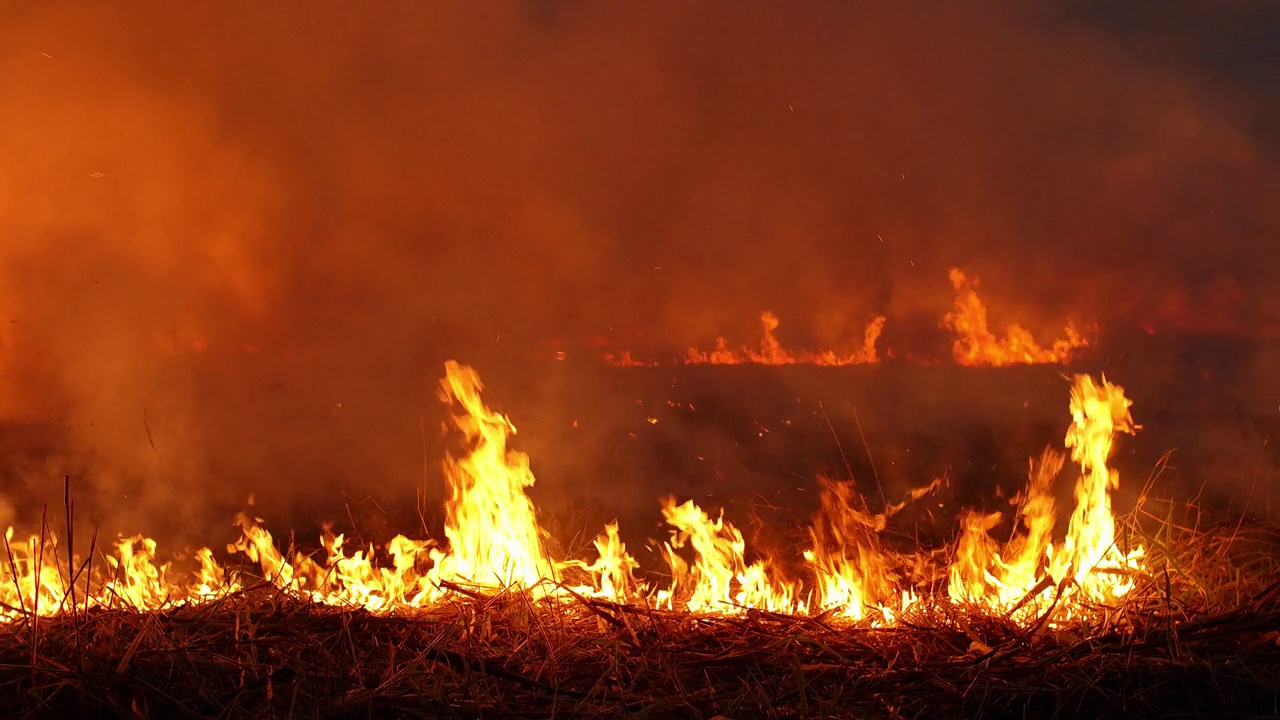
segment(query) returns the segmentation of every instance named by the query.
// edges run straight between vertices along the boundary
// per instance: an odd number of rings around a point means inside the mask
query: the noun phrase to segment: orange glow
[[[777,579],[763,560],[747,566],[744,559],[745,543],[741,534],[732,524],[719,517],[713,520],[691,500],[678,506],[672,497],[663,501],[662,510],[667,522],[675,528],[671,539],[661,548],[672,574],[672,586],[657,593],[658,605],[671,608],[675,600],[683,600],[689,611],[722,614],[733,614],[749,608],[761,608],[776,612],[802,612],[804,607],[796,603],[794,585]],[[695,556],[692,564],[687,563],[676,551],[690,545]]]
[[[864,332],[863,345],[856,350],[845,354],[829,350],[816,353],[805,351],[794,353],[783,348],[775,333],[781,321],[772,312],[766,311],[761,315],[763,334],[758,351],[746,346],[733,350],[724,338],[718,338],[715,349],[705,352],[692,347],[687,351],[683,360],[686,364],[752,364],[773,365],[808,364],[831,366],[839,366],[859,364],[876,364],[879,360],[876,345],[886,320],[880,316],[873,318]]]
[[[1081,475],[1075,489],[1075,506],[1062,552],[1054,555],[1052,567],[1055,578],[1071,577],[1089,600],[1103,603],[1112,601],[1128,593],[1133,586],[1132,575],[1141,570],[1144,550],[1140,545],[1124,553],[1116,544],[1114,517],[1111,509],[1110,492],[1119,486],[1119,472],[1107,466],[1115,435],[1119,433],[1133,434],[1137,428],[1129,412],[1132,402],[1125,397],[1122,389],[1103,380],[1100,387],[1088,376],[1078,376],[1072,391],[1071,408],[1073,419],[1064,444],[1071,449],[1071,458],[1081,467]]]
[[[885,515],[872,515],[856,506],[852,483],[822,480],[821,509],[809,531],[813,546],[803,554],[814,571],[817,581],[818,609],[835,610],[841,615],[856,620],[864,619],[869,608],[877,607],[893,598],[892,579],[887,560],[880,550],[879,533],[885,528]]]
[[[1088,341],[1069,323],[1064,330],[1065,337],[1054,341],[1049,347],[1042,347],[1029,332],[1017,324],[1009,325],[1000,336],[992,331],[989,325],[986,305],[976,292],[977,280],[970,280],[959,268],[951,268],[950,278],[956,293],[954,310],[943,317],[942,326],[954,334],[953,357],[958,364],[969,366],[1004,366],[1018,364],[1054,364],[1067,362],[1075,351],[1088,345]]]
[[[631,351],[623,351],[619,353],[605,353],[604,358],[608,364],[620,367],[650,367],[657,366],[658,362],[641,360],[634,357]]]
[[[1063,457],[1047,449],[1038,466],[1032,468],[1030,486],[1019,513],[1026,533],[1016,537],[1001,550],[989,533],[1001,521],[1000,513],[986,515],[970,512],[962,516],[962,532],[950,571],[949,595],[953,601],[1003,613],[1014,612],[1016,618],[1029,619],[1052,607],[1056,618],[1066,618],[1083,612],[1087,604],[1110,605],[1133,589],[1133,577],[1143,571],[1145,550],[1140,545],[1123,551],[1115,542],[1115,522],[1108,493],[1118,487],[1119,473],[1106,465],[1116,432],[1132,433],[1136,428],[1129,413],[1130,401],[1124,396],[1123,389],[1104,381],[1098,386],[1090,376],[1077,376],[1071,392],[1072,423],[1064,440],[1081,472],[1076,485],[1074,511],[1063,544],[1055,546],[1050,539],[1053,526],[1052,480],[1061,472]]]
[[[515,428],[507,417],[483,404],[479,377],[473,369],[449,361],[439,395],[453,409],[452,426],[460,432],[463,451],[444,462],[449,490],[443,542],[397,536],[382,546],[349,547],[344,536],[325,528],[318,553],[284,552],[259,519],[242,513],[236,521],[241,536],[226,549],[254,563],[262,577],[284,592],[310,601],[383,613],[436,606],[459,593],[522,591],[539,600],[564,601],[582,595],[702,615],[738,615],[754,610],[800,615],[815,614],[844,622],[891,627],[907,613],[925,612],[937,602],[922,603],[925,587],[907,579],[936,577],[939,571],[930,552],[887,552],[880,540],[888,519],[908,503],[931,491],[938,482],[911,492],[910,498],[877,514],[868,511],[850,483],[821,480],[821,507],[811,524],[801,572],[790,578],[773,559],[752,560],[742,533],[721,513],[713,517],[692,501],[663,500],[660,508],[672,533],[659,549],[670,570],[670,581],[637,582],[634,561],[613,522],[595,539],[595,560],[552,558],[527,491],[535,481],[526,455],[507,448]],[[1136,576],[1145,572],[1143,547],[1118,548],[1109,494],[1118,485],[1118,473],[1106,465],[1115,435],[1136,430],[1122,388],[1079,375],[1071,389],[1071,423],[1064,441],[1080,471],[1073,514],[1064,541],[1053,543],[1053,481],[1061,474],[1065,456],[1049,449],[1031,467],[1029,486],[1018,507],[1018,532],[1004,545],[992,538],[1002,514],[967,512],[961,516],[962,531],[949,568],[949,601],[1028,624],[1042,617],[1058,623],[1111,605],[1133,589]],[[154,611],[182,603],[198,603],[243,589],[242,583],[204,548],[194,553],[196,568],[183,579],[158,560],[155,541],[141,536],[124,538],[90,571],[74,576],[54,534],[48,530],[19,544],[11,527],[5,535],[6,554],[0,561],[0,617],[48,616],[100,606]]]
[[[998,367],[1021,364],[1065,364],[1090,343],[1073,323],[1067,323],[1062,337],[1043,347],[1030,332],[1018,324],[1011,324],[998,333],[991,326],[986,305],[977,293],[978,281],[967,277],[959,268],[951,268],[949,276],[955,292],[955,302],[952,310],[943,315],[941,325],[954,336],[951,353],[953,359],[958,365]],[[761,315],[762,337],[758,347],[734,346],[724,337],[718,338],[712,349],[688,348],[673,364],[735,365],[739,364],[780,365],[810,364],[824,366],[838,366],[878,364],[883,357],[895,358],[892,347],[883,351],[878,347],[887,320],[885,316],[874,316],[865,329],[861,346],[851,351],[795,351],[786,349],[776,335],[781,321],[772,311],[766,311]],[[603,358],[607,364],[622,367],[658,366],[660,362],[635,357],[631,351],[605,352]],[[920,364],[934,364],[934,358],[916,356],[913,350],[905,355]]]
[[[836,366],[876,364],[880,361],[877,345],[886,321],[884,316],[873,317],[863,333],[862,345],[855,350],[844,352],[830,350],[818,351],[792,351],[785,348],[775,335],[781,321],[770,310],[761,314],[762,338],[758,348],[743,346],[735,348],[723,337],[717,339],[715,347],[709,351],[691,347],[677,360],[677,364],[691,364],[733,365],[742,364],[782,365],[809,364],[823,366]],[[658,366],[657,361],[637,359],[630,351],[604,353],[603,358],[609,364],[622,367]]]

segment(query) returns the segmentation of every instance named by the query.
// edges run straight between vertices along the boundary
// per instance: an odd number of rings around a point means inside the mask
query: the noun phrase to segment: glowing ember
[[[970,281],[960,269],[951,268],[950,278],[956,292],[955,309],[943,317],[943,327],[953,332],[956,336],[953,348],[954,359],[958,364],[972,366],[1003,366],[1017,364],[1042,364],[1063,363],[1070,359],[1073,352],[1089,344],[1070,323],[1064,330],[1065,338],[1056,340],[1047,348],[1040,346],[1028,331],[1016,324],[1007,327],[1002,336],[997,336],[989,327],[986,306],[976,292],[977,280]]]

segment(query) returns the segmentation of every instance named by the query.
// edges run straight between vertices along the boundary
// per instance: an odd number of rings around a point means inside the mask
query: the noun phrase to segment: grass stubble
[[[243,574],[243,589],[202,603],[149,612],[101,607],[38,618],[26,607],[0,628],[0,713],[7,717],[208,718],[581,718],[608,717],[659,718],[1166,717],[1274,717],[1280,713],[1280,528],[1241,517],[1208,522],[1194,505],[1152,500],[1120,519],[1119,543],[1142,543],[1147,549],[1146,570],[1123,601],[1068,622],[1050,622],[1047,613],[1029,624],[948,602],[939,586],[889,628],[871,628],[827,615],[796,617],[751,610],[725,617],[656,609],[643,602],[620,604],[569,593],[558,599],[534,599],[527,591],[450,585],[452,600],[434,607],[381,613],[312,603]]]

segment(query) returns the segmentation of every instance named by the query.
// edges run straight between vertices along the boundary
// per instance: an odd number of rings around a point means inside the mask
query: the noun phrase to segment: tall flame
[[[983,606],[1001,612],[1037,613],[1049,605],[1056,587],[1063,589],[1059,613],[1071,616],[1082,602],[1105,603],[1117,600],[1133,588],[1133,575],[1143,570],[1144,549],[1139,546],[1123,552],[1115,543],[1115,523],[1109,493],[1118,487],[1119,472],[1107,466],[1116,433],[1133,433],[1136,428],[1128,411],[1132,403],[1124,396],[1123,389],[1104,380],[1100,386],[1089,375],[1076,376],[1071,392],[1072,423],[1064,439],[1082,473],[1075,487],[1075,506],[1064,542],[1059,546],[1052,545],[1053,513],[1052,479],[1060,473],[1064,460],[1060,454],[1047,449],[1038,466],[1033,465],[1028,491],[1019,513],[1026,532],[1010,541],[1002,550],[989,534],[1000,521],[1000,514],[965,513],[962,517],[962,532],[950,571],[949,594],[954,601]]]
[[[1054,556],[1053,574],[1058,579],[1070,574],[1090,600],[1104,602],[1123,596],[1132,588],[1131,574],[1139,569],[1144,552],[1141,546],[1124,553],[1115,544],[1115,527],[1109,492],[1119,486],[1119,472],[1107,466],[1116,433],[1133,434],[1137,428],[1130,414],[1131,401],[1126,398],[1122,389],[1103,380],[1100,387],[1088,376],[1078,376],[1071,395],[1072,424],[1067,433],[1065,444],[1071,451],[1072,460],[1080,465],[1081,475],[1075,490],[1076,503],[1062,552]]]
[[[444,531],[448,546],[441,549],[433,541],[396,536],[384,548],[391,561],[390,567],[375,567],[373,548],[359,549],[348,556],[343,536],[326,532],[321,541],[327,556],[322,565],[299,553],[291,562],[279,550],[260,522],[243,515],[238,520],[243,537],[227,549],[242,553],[261,566],[265,576],[284,589],[305,593],[320,601],[369,607],[419,606],[442,598],[451,584],[532,589],[541,594],[556,594],[559,571],[571,567],[583,570],[592,578],[592,586],[576,590],[621,600],[632,586],[631,571],[636,565],[617,536],[617,525],[608,526],[596,544],[601,557],[590,565],[579,561],[555,562],[547,554],[533,504],[525,491],[536,482],[526,454],[508,449],[507,440],[516,429],[506,416],[489,409],[479,397],[483,387],[475,370],[449,360],[439,395],[455,409],[451,424],[461,432],[467,453],[446,458],[444,469],[449,488]]]
[[[810,528],[811,548],[803,554],[815,572],[819,600],[817,605],[824,610],[837,610],[841,615],[857,620],[864,618],[869,608],[877,606],[891,598],[892,578],[885,558],[880,549],[879,534],[885,528],[886,516],[871,514],[855,505],[852,483],[831,481],[822,477],[821,509]]]
[[[954,601],[985,606],[1003,613],[1021,605],[1031,610],[1039,609],[1037,588],[1044,578],[1054,522],[1054,499],[1051,484],[1063,467],[1064,455],[1047,448],[1038,463],[1031,463],[1028,488],[1017,514],[1025,533],[1015,535],[1002,550],[989,533],[1002,519],[1002,513],[985,514],[967,510],[961,517],[961,533],[955,560],[950,569],[949,595]]]

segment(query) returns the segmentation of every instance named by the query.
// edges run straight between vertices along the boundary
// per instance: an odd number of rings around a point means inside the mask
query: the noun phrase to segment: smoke
[[[870,315],[886,313],[893,328],[934,327],[951,300],[945,269],[955,264],[982,278],[991,304],[1035,330],[1059,329],[1066,318],[1194,332],[1275,333],[1280,304],[1272,287],[1279,225],[1275,93],[1261,92],[1276,58],[1254,39],[1277,19],[1268,3],[1154,3],[1148,15],[1089,4],[963,3],[919,9],[840,2],[619,4],[537,0],[505,3],[320,3],[306,10],[270,3],[17,4],[0,34],[0,234],[0,410],[6,441],[5,483],[14,497],[45,496],[67,473],[86,480],[79,492],[128,523],[185,525],[257,492],[261,500],[335,506],[343,493],[403,495],[439,457],[433,377],[445,356],[478,363],[487,379],[518,358],[603,339],[616,346],[707,344],[715,336],[754,338],[761,309],[774,309],[797,344],[831,345],[857,338]]]

